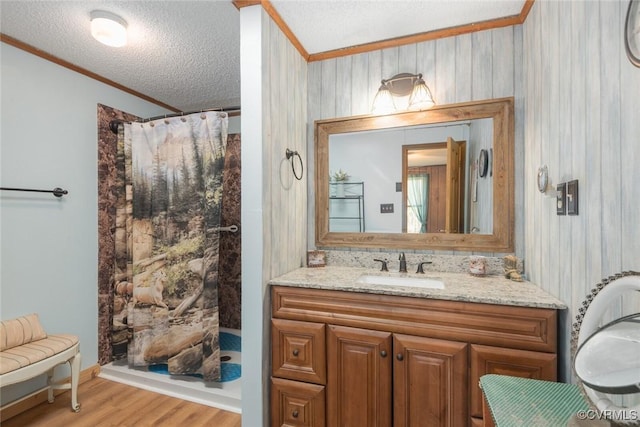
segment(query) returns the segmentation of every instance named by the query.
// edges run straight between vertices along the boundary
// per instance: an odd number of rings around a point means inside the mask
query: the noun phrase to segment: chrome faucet
[[[407,273],[406,262],[405,254],[403,253],[401,253],[399,257],[399,272],[400,272]]]

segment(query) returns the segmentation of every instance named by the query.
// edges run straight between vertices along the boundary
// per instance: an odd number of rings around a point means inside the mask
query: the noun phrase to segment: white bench
[[[53,389],[71,389],[71,407],[74,412],[78,412],[81,408],[77,401],[77,390],[81,365],[81,356],[79,350],[79,342],[77,336],[65,334],[47,335],[40,323],[37,314],[29,315],[6,321],[0,322],[0,388],[30,379],[42,374],[47,374],[48,400],[51,404],[54,400]],[[53,382],[54,367],[68,362],[71,370],[71,383],[66,383]]]

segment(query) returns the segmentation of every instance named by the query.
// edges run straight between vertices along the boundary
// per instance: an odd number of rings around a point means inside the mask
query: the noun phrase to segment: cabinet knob
[[[398,361],[402,361],[403,359],[404,358],[402,353],[398,353],[396,357]]]
[[[296,410],[295,409],[292,413],[292,417],[294,418],[298,418],[299,414],[300,413]]]
[[[293,349],[292,354],[297,357],[299,354],[299,350],[297,349]]]
[[[387,356],[387,352],[385,350],[381,350],[383,351],[380,351],[380,356],[384,358],[385,357]]]

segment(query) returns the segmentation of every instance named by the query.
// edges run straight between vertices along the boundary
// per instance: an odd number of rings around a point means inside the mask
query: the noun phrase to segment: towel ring
[[[297,180],[301,180],[303,176],[304,170],[303,162],[301,157],[297,151],[293,151],[287,148],[286,151],[286,157],[291,163],[292,171],[294,176]],[[293,156],[297,156],[299,160],[300,164],[300,175],[297,174],[294,162],[292,158]]]

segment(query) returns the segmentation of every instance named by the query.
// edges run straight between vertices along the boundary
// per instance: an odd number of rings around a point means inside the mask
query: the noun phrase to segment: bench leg
[[[53,376],[54,374],[54,367],[47,372],[47,374],[48,400],[49,404],[54,402],[54,392],[53,394],[54,388]]]
[[[78,387],[81,364],[81,354],[77,353],[70,361],[71,375],[71,404],[73,412],[80,412],[80,406],[77,400],[77,391]]]

